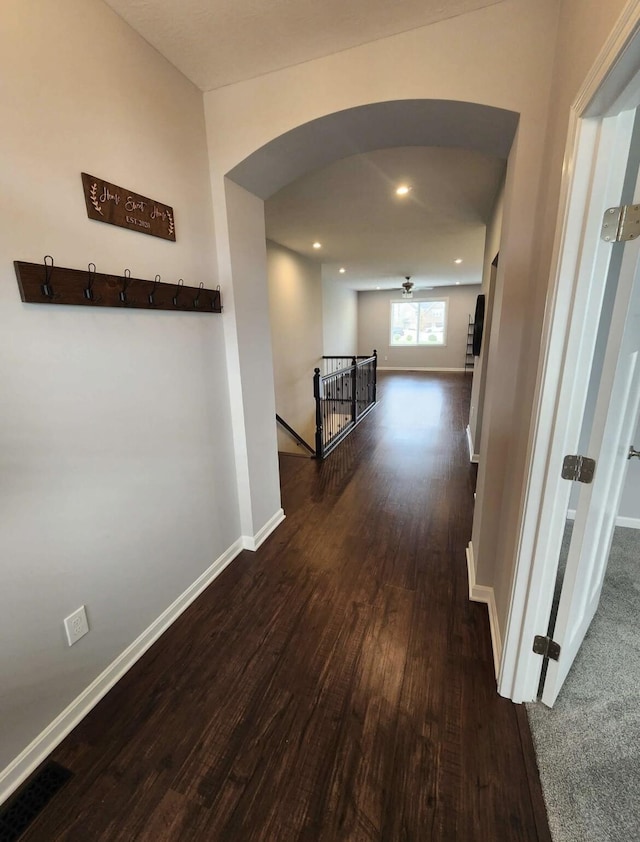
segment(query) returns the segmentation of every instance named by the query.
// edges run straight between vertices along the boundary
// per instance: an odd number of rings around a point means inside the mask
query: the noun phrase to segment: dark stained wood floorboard
[[[175,623],[55,751],[53,757],[76,773],[24,835],[25,842],[150,840],[208,840],[215,842],[542,842],[550,840],[527,721],[513,704],[497,696],[486,607],[469,602],[465,554],[471,531],[475,468],[469,464],[466,440],[470,379],[461,374],[380,374],[380,404],[325,463],[282,456],[281,479],[286,521],[255,554],[244,552]]]

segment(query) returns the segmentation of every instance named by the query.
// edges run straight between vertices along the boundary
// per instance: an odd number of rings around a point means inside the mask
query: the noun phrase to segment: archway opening
[[[225,178],[225,198],[228,223],[233,301],[241,382],[240,386],[247,469],[247,510],[250,514],[254,536],[269,520],[269,513],[279,509],[279,476],[276,453],[274,386],[267,291],[267,267],[264,214],[264,201],[301,177],[347,157],[385,149],[408,147],[429,147],[468,150],[508,162],[519,119],[515,112],[476,103],[446,100],[418,100],[412,99],[373,103],[325,115],[295,128],[271,140],[228,171]]]

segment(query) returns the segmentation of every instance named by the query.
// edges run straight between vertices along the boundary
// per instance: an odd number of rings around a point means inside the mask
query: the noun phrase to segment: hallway
[[[288,518],[256,553],[243,552],[55,751],[53,757],[75,774],[22,838],[31,842],[59,840],[206,840],[210,842],[430,842],[519,842],[549,839],[525,711],[497,696],[486,606],[469,602],[465,550],[471,533],[474,469],[469,463],[465,431],[468,416],[470,379],[461,374],[379,373],[378,407],[325,463],[290,456],[281,458],[283,505]]]

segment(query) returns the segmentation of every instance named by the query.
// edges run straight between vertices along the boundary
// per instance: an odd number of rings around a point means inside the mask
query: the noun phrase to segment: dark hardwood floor
[[[323,463],[294,457],[281,457],[283,503],[288,518],[256,553],[244,552],[178,620],[52,755],[75,774],[24,835],[24,840],[154,840],[210,840],[214,842],[431,842],[538,842],[550,840],[526,717],[496,692],[486,606],[469,602],[465,550],[471,534],[474,475],[466,444],[470,379],[461,374],[380,374],[380,404],[336,452]]]

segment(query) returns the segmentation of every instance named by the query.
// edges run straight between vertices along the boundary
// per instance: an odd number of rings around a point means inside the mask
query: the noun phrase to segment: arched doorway
[[[231,374],[230,383],[243,534],[246,548],[255,549],[282,519],[274,422],[275,411],[266,284],[266,255],[264,221],[264,200],[301,175],[355,153],[402,146],[441,146],[473,150],[508,161],[520,116],[512,111],[472,102],[406,99],[372,103],[328,114],[296,127],[261,146],[225,174],[218,198],[225,211],[226,231],[218,231],[219,258],[230,289],[225,291],[226,325],[227,349]]]

